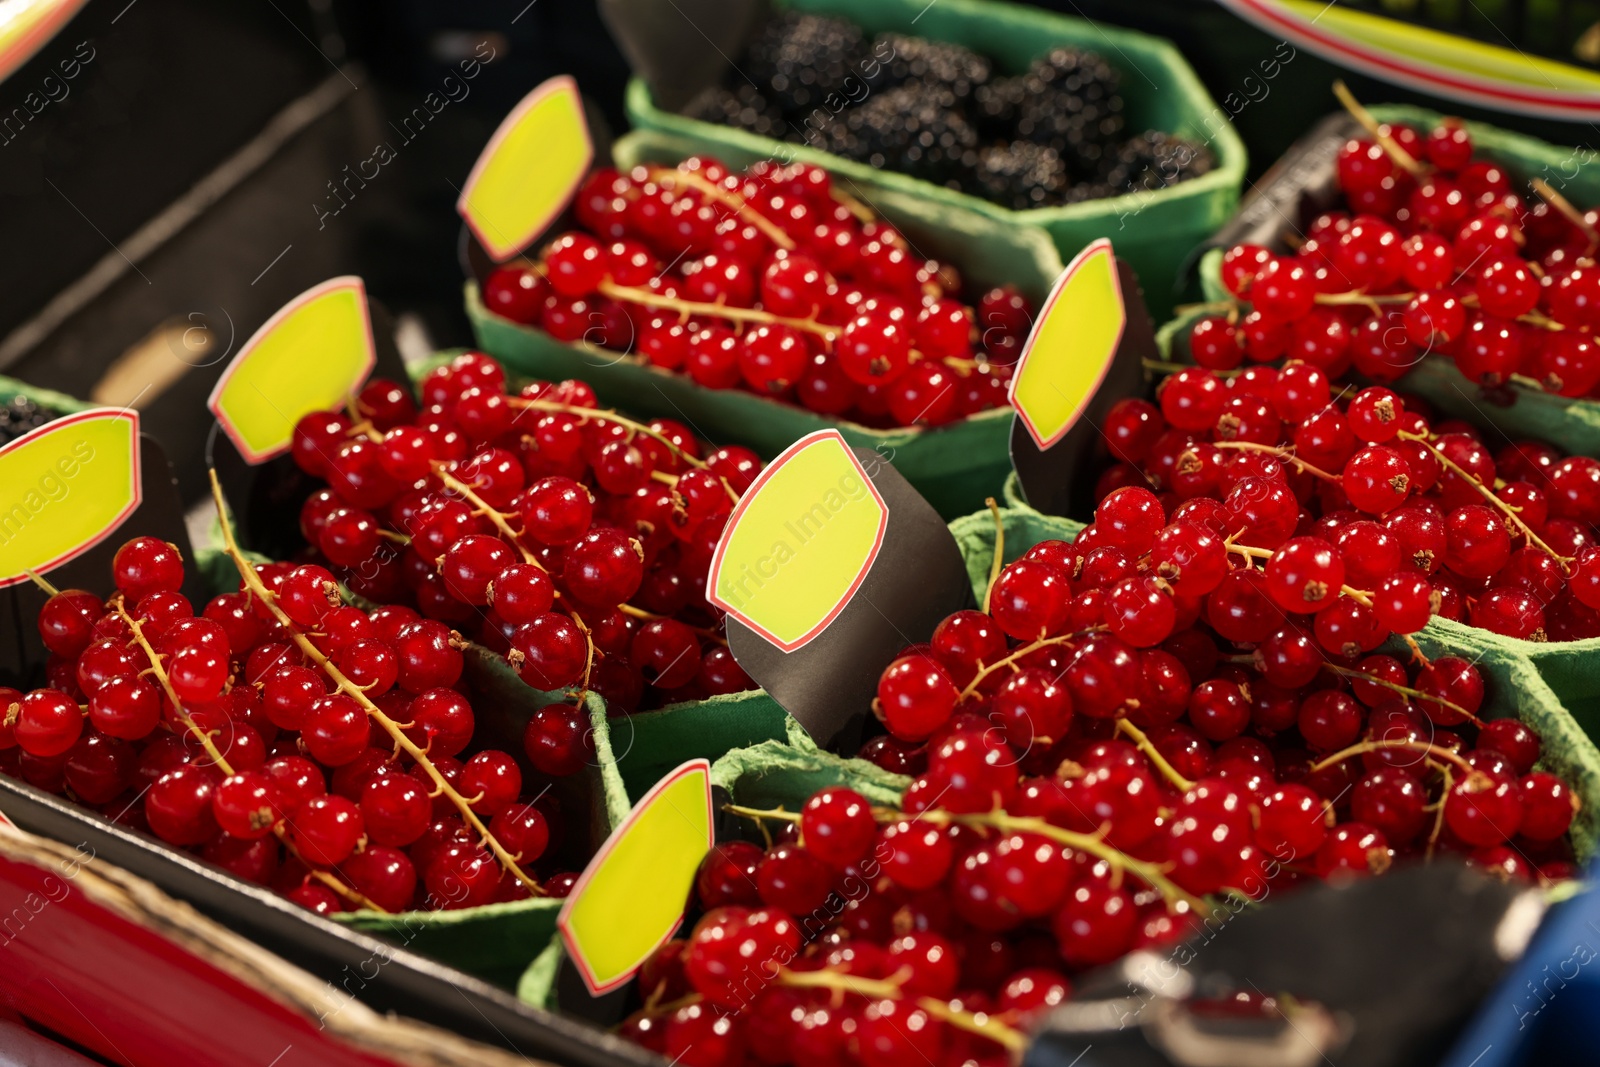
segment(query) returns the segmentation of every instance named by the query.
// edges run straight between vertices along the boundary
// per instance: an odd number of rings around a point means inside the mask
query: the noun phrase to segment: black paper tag
[[[656,107],[675,112],[689,103],[698,92],[716,83],[731,64],[737,63],[751,34],[766,18],[771,7],[767,0],[599,0],[600,14],[632,67],[650,88]]]
[[[1013,399],[1020,409],[1013,421],[1010,442],[1012,462],[1027,504],[1046,514],[1087,518],[1093,511],[1093,490],[1097,472],[1093,460],[1106,413],[1120,399],[1141,394],[1144,384],[1144,361],[1158,356],[1154,325],[1144,301],[1136,273],[1122,260],[1114,260],[1115,289],[1120,300],[1122,325],[1109,356],[1103,344],[1097,351],[1073,351],[1073,346],[1109,336],[1109,329],[1089,330],[1076,320],[1069,288],[1075,267],[1082,262],[1087,272],[1093,265],[1093,245],[1063,275],[1042,311],[1020,361],[1013,387]],[[1078,385],[1093,381],[1092,388],[1069,406],[1077,413],[1054,419],[1047,434],[1023,414],[1031,387],[1049,396],[1072,387],[1069,376],[1058,373],[1057,365],[1067,366]],[[1104,289],[1105,278],[1095,285],[1092,273],[1083,273],[1079,284],[1097,286],[1079,297],[1092,297],[1101,311],[1112,298]],[[1098,380],[1087,374],[1087,368],[1100,368]]]
[[[822,745],[849,750],[860,740],[881,671],[903,647],[926,640],[940,620],[971,602],[971,591],[962,555],[939,515],[879,452],[851,448],[836,430],[808,434],[773,461],[745,494],[723,533],[708,579],[708,597],[725,612],[729,646],[740,665]]]

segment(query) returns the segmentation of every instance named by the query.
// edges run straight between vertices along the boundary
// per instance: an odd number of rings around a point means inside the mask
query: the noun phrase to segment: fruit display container
[[[1099,52],[1123,73],[1123,87],[1132,126],[1153,128],[1209,143],[1218,160],[1212,172],[1162,189],[1065,206],[1016,211],[915,178],[879,169],[807,146],[781,142],[736,129],[691,119],[657,108],[646,85],[636,78],[628,87],[628,113],[635,126],[681,134],[699,151],[718,156],[739,154],[756,158],[793,159],[823,165],[876,202],[880,192],[897,191],[913,196],[918,209],[936,216],[942,206],[959,206],[1006,225],[1038,226],[1047,231],[1066,260],[1100,237],[1109,237],[1142,279],[1152,310],[1162,319],[1171,310],[1183,255],[1224,223],[1237,204],[1247,162],[1244,145],[1176,47],[1169,42],[1127,29],[1002,3],[945,0],[931,7],[913,0],[800,0],[784,5],[798,11],[849,18],[870,34],[893,31],[957,43],[992,58],[1000,69],[1015,73],[1055,46],[1075,46]]]
[[[993,408],[938,427],[873,428],[824,416],[794,403],[766,398],[741,388],[716,390],[698,385],[685,374],[646,365],[637,358],[583,343],[561,343],[539,328],[518,324],[485,308],[476,283],[466,285],[466,307],[480,348],[521,374],[555,380],[574,377],[589,381],[602,401],[628,411],[683,420],[714,441],[747,445],[768,459],[808,433],[831,426],[840,430],[851,445],[871,449],[895,465],[947,519],[974,510],[1002,482],[1009,467],[1008,442],[1012,420],[1010,407]],[[888,190],[873,196],[872,208],[904,233],[921,253],[955,265],[971,292],[1010,283],[1037,308],[1063,267],[1048,238],[1036,228],[1004,226],[961,205],[927,203],[901,190]],[[647,130],[624,135],[612,149],[619,169],[643,163],[676,163],[696,150],[690,140]],[[729,166],[742,167],[766,157],[746,145],[717,146],[718,157]]]
[[[1536,730],[1545,743],[1538,767],[1571,782],[1580,805],[1570,831],[1574,852],[1581,863],[1593,859],[1600,841],[1600,751],[1590,737],[1600,735],[1595,707],[1572,688],[1558,687],[1536,655],[1540,646],[1506,639],[1437,619],[1416,636],[1422,650],[1431,655],[1461,655],[1471,658],[1485,674],[1491,696],[1481,710],[1484,720],[1513,717]],[[712,764],[712,783],[727,801],[747,808],[800,810],[806,799],[827,786],[845,786],[877,805],[896,807],[911,780],[860,758],[849,758],[822,749],[791,719],[784,737],[726,751]],[[1023,504],[1008,504],[996,513],[986,510],[952,521],[949,526],[968,568],[975,603],[983,603],[993,569],[997,530],[1004,543],[1003,563],[1014,562],[1043,540],[1073,541],[1085,526],[1073,519],[1046,515]],[[563,1001],[554,979],[566,954],[559,938],[554,938],[518,984],[518,996],[528,1003],[560,1011]],[[674,716],[688,729],[700,707],[685,705],[656,712],[665,731]],[[718,824],[719,841],[750,833],[731,817]],[[1395,640],[1386,651],[1404,655],[1404,646]],[[1582,650],[1592,659],[1596,647]]]
[[[1528,640],[1492,633],[1436,616],[1425,630],[1440,647],[1472,648],[1479,654],[1504,662],[1520,685],[1531,685],[1539,695],[1561,706],[1589,737],[1600,740],[1600,693],[1594,686],[1600,675],[1600,638],[1558,642]],[[1395,384],[1402,390],[1418,393],[1452,415],[1496,431],[1506,441],[1527,437],[1550,441],[1575,455],[1594,455],[1592,414],[1600,405],[1573,401],[1534,390],[1522,391],[1510,409],[1470,402],[1468,385],[1451,364],[1431,360]],[[1156,337],[1164,359],[1187,363],[1189,330],[1205,313],[1193,309],[1164,325]],[[1525,406],[1529,409],[1564,407],[1568,417],[1507,420],[1505,414]]]
[[[1220,279],[1223,250],[1240,241],[1259,243],[1278,253],[1290,250],[1284,240],[1289,222],[1300,229],[1330,204],[1335,194],[1331,177],[1338,148],[1346,138],[1363,134],[1358,122],[1346,115],[1331,116],[1285,155],[1258,184],[1237,215],[1210,240],[1198,268],[1205,299],[1215,301],[1230,299]],[[1545,439],[1573,454],[1600,455],[1600,400],[1562,397],[1521,380],[1511,380],[1489,397],[1466,379],[1449,358],[1424,358],[1399,383],[1401,388],[1424,396],[1440,410],[1472,423],[1492,422],[1503,434]],[[1460,124],[1470,133],[1478,155],[1504,167],[1521,188],[1536,178],[1548,183],[1583,211],[1600,204],[1600,171],[1590,163],[1588,149],[1557,145],[1486,123],[1467,121]],[[1374,105],[1368,110],[1380,121],[1430,129],[1446,117],[1439,112],[1408,105]]]

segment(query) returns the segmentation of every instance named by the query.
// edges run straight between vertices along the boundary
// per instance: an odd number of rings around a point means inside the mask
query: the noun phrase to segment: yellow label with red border
[[[138,413],[128,409],[96,409],[58,419],[36,429],[0,448],[0,588],[28,581],[27,570],[41,574],[80,555],[112,534],[138,506],[142,495]]]
[[[88,0],[5,0],[0,6],[0,82],[10,76],[56,35],[60,30],[85,4]]]
[[[1010,401],[1039,449],[1046,449],[1061,439],[1082,415],[1109,368],[1119,346],[1126,323],[1126,312],[1111,242],[1103,238],[1093,242],[1073,259],[1054,285],[1031,331],[1010,384]]]
[[[612,833],[572,889],[557,918],[565,947],[591,992],[598,995],[625,983],[680,926],[698,867],[715,842],[709,762],[702,758],[688,761],[657,783]]]
[[[216,385],[207,404],[227,435],[247,461],[257,465],[288,450],[296,422],[310,412],[341,407],[372,371],[377,357],[364,284],[358,276],[335,277],[299,295],[271,317],[242,347]]]
[[[557,76],[539,85],[504,119],[477,160],[458,198],[457,210],[480,244],[496,262],[505,262],[520,253],[559,216],[586,175],[593,160],[594,151],[576,81],[568,76]]]
[[[767,466],[733,509],[708,571],[707,599],[787,653],[794,651],[815,638],[839,615],[861,585],[881,548],[889,514],[882,496],[841,434],[832,429],[814,432],[796,442]]]

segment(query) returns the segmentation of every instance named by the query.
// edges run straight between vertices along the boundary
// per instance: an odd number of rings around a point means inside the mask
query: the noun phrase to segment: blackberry
[[[885,33],[876,38],[872,51],[874,58],[882,63],[882,72],[872,81],[877,87],[890,88],[913,82],[929,84],[948,91],[958,104],[964,105],[973,97],[975,89],[989,81],[992,67],[988,59],[962,46],[894,33]]]
[[[782,111],[754,87],[746,83],[734,88],[713,87],[699,94],[684,112],[690,118],[729,126],[769,137],[782,138],[789,128]]]
[[[0,407],[0,443],[9,442],[53,420],[56,416],[43,408],[26,396],[19,395]]]
[[[1023,77],[994,78],[975,89],[969,112],[978,127],[981,136],[989,140],[1008,141],[1014,139],[1022,101],[1027,90],[1027,79]]]
[[[1103,182],[1084,182],[1072,186],[1068,189],[1063,199],[1062,204],[1073,204],[1113,197],[1126,191]]]
[[[847,94],[846,78],[864,79],[869,50],[861,30],[849,21],[790,11],[776,15],[766,23],[750,42],[746,55],[746,71],[762,92],[789,116],[806,113],[823,106],[824,99],[831,93]]]
[[[1008,145],[988,147],[979,151],[975,166],[968,177],[967,191],[1013,210],[1027,210],[1057,205],[1064,202],[1070,183],[1070,176],[1059,155],[1049,147],[1018,141]]]
[[[862,104],[844,114],[841,130],[831,131],[833,150],[878,168],[893,170],[940,184],[954,180],[962,168],[971,166],[978,143],[976,131],[956,107],[952,92],[916,82],[875,94]]]
[[[1120,144],[1109,157],[1102,173],[1104,181],[1121,192],[1132,190],[1152,190],[1161,188],[1208,173],[1215,165],[1215,157],[1207,145],[1151,129]]]
[[[1058,47],[1034,62],[1025,78],[1015,131],[1016,137],[1054,148],[1076,173],[1090,174],[1099,172],[1111,146],[1122,138],[1125,124],[1124,104],[1119,92],[1119,74],[1096,53]]]

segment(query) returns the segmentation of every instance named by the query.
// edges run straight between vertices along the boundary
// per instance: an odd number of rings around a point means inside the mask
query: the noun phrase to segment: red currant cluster
[[[709,158],[693,157],[675,167],[638,166],[625,176],[610,168],[593,172],[579,193],[575,212],[584,231],[563,232],[545,247],[537,264],[502,267],[485,280],[484,299],[490,309],[516,322],[538,326],[557,339],[630,352],[650,366],[682,372],[708,389],[745,388],[763,396],[789,400],[826,416],[845,416],[869,425],[939,425],[1007,403],[1007,382],[1031,324],[1032,308],[1013,287],[996,288],[983,295],[974,310],[960,301],[960,281],[952,267],[918,257],[903,235],[833,187],[829,173],[813,165],[758,162],[740,174]]]
[[[353,591],[377,603],[413,605],[425,617],[464,628],[485,646],[506,656],[528,685],[543,691],[593,689],[616,711],[752,688],[720,637],[720,620],[703,595],[709,561],[735,501],[762,468],[755,453],[735,445],[709,451],[683,425],[661,418],[645,425],[597,408],[593,390],[582,381],[534,382],[508,396],[502,367],[481,354],[467,352],[422,381],[422,409],[396,384],[375,378],[355,399],[351,411],[308,414],[295,427],[292,452],[301,469],[329,483],[308,498],[299,519],[306,540],[334,570],[306,580],[310,598],[335,574]]]
[[[959,611],[938,625],[928,643],[904,651],[880,677],[875,710],[889,733],[869,743],[862,756],[914,778],[903,799],[904,810],[980,815],[997,807],[1085,834],[1104,828],[1106,842],[1167,871],[1173,882],[1194,895],[1387,867],[1391,856],[1428,856],[1443,848],[1510,875],[1560,877],[1571,871],[1566,833],[1578,802],[1568,785],[1550,774],[1529,772],[1539,753],[1539,738],[1517,720],[1481,721],[1484,681],[1475,666],[1453,655],[1428,662],[1413,643],[1415,670],[1376,649],[1391,635],[1420,629],[1430,613],[1428,583],[1416,570],[1393,571],[1366,592],[1345,583],[1375,577],[1377,550],[1314,534],[1288,538],[1271,550],[1232,541],[1213,508],[1183,504],[1169,517],[1147,489],[1125,486],[1106,497],[1076,542],[1044,541],[998,573],[985,611]]]
[[[784,827],[762,846],[735,840],[713,848],[698,873],[695,896],[704,913],[687,939],[664,944],[640,973],[645,1006],[625,1022],[623,1035],[690,1067],[956,1064],[1006,1062],[1037,1015],[1071,997],[1074,974],[1187,937],[1224,904],[1216,893],[1258,901],[1308,879],[1361,877],[1388,869],[1392,857],[1451,848],[1506,877],[1534,877],[1563,878],[1575,874],[1563,836],[1574,814],[1574,796],[1560,778],[1531,770],[1539,740],[1513,719],[1484,723],[1470,752],[1461,733],[1435,729],[1423,740],[1404,692],[1426,709],[1446,706],[1389,679],[1406,673],[1388,656],[1363,661],[1350,686],[1295,694],[1214,662],[1208,679],[1189,692],[1185,662],[1200,669],[1202,635],[1193,638],[1165,649],[1135,650],[1123,712],[1151,729],[1130,728],[1135,744],[1112,736],[1112,718],[1071,715],[1076,685],[1054,686],[1060,664],[1010,664],[1003,683],[981,686],[930,740],[929,771],[914,781],[898,809],[874,808],[850,788],[824,787],[795,812],[730,807],[737,814]],[[1042,687],[1059,740],[1017,750],[1002,694],[1030,675]],[[1478,680],[1468,664],[1440,659],[1417,681],[1465,699]],[[938,640],[922,657],[946,678],[983,675],[984,663]],[[1261,736],[1234,735],[1214,751],[1198,730],[1221,723],[1213,709],[1229,701]],[[1299,746],[1270,747],[1263,739],[1295,730],[1297,704],[1302,735],[1323,754],[1315,765]],[[1370,740],[1354,745],[1367,717]]]
[[[1297,357],[1340,379],[1349,368],[1377,382],[1395,380],[1432,352],[1451,358],[1466,378],[1488,388],[1516,380],[1568,397],[1594,397],[1600,384],[1600,349],[1592,336],[1600,326],[1600,209],[1580,212],[1542,181],[1532,183],[1544,200],[1529,205],[1502,166],[1473,158],[1471,135],[1450,119],[1425,134],[1404,125],[1372,125],[1373,137],[1352,139],[1340,151],[1336,172],[1348,209],[1325,212],[1311,222],[1296,253],[1279,256],[1258,245],[1238,244],[1222,257],[1222,283],[1249,307],[1202,320],[1193,332],[1195,360],[1211,370]]]
[[[1132,920],[1140,906],[1111,880],[1145,871],[1169,889],[1172,885],[1143,865],[1089,839],[1109,859],[1074,853],[1056,839],[1082,837],[996,810],[972,820],[934,809],[920,817],[873,807],[849,788],[829,787],[813,795],[800,812],[733,810],[783,827],[766,848],[739,839],[716,846],[701,866],[694,893],[704,914],[687,939],[667,942],[640,973],[646,1006],[624,1023],[622,1034],[663,1055],[695,1067],[731,1067],[743,1063],[821,1067],[844,1062],[870,1067],[1005,1062],[1025,1045],[1024,1026],[1071,994],[1067,970],[1090,965],[1081,951],[1101,935],[1104,892],[1127,899],[1112,921]],[[995,867],[988,893],[965,893],[969,855]],[[992,895],[1004,883],[1008,906],[1028,910],[1011,923],[993,922]]]
[[[112,563],[116,592],[105,600],[85,590],[52,591],[37,619],[48,652],[48,687],[25,693],[0,687],[0,770],[196,854],[241,878],[271,886],[311,910],[455,908],[566,892],[576,875],[558,872],[542,885],[533,872],[560,823],[551,801],[524,798],[522,770],[510,754],[489,748],[467,755],[476,719],[460,688],[463,660],[458,634],[401,606],[366,612],[340,603],[331,575],[316,565],[248,564],[233,550],[243,578],[240,591],[216,596],[197,617],[181,589],[185,568],[176,548],[155,538],[138,537],[121,546]],[[593,748],[585,727],[567,723],[558,707],[556,720],[529,727],[529,754],[537,770],[568,774],[585,764]]]
[[[1156,487],[1174,519],[1200,520],[1258,556],[1293,546],[1300,559],[1326,558],[1338,574],[1364,596],[1326,598],[1285,610],[1314,612],[1323,648],[1340,655],[1349,643],[1368,651],[1389,632],[1413,633],[1431,613],[1518,638],[1569,640],[1600,634],[1600,462],[1527,440],[1491,453],[1475,426],[1454,420],[1432,422],[1426,402],[1376,386],[1335,398],[1326,373],[1310,363],[1293,359],[1280,368],[1262,365],[1233,374],[1189,367],[1167,377],[1158,390],[1159,407],[1141,399],[1122,400],[1107,414],[1103,437],[1116,460],[1097,484],[1099,497],[1127,485]]]

